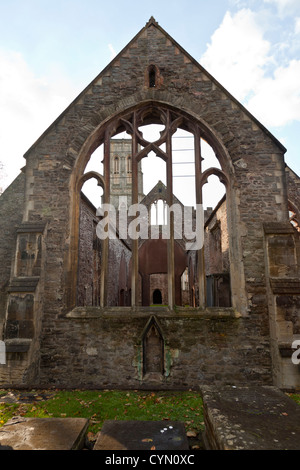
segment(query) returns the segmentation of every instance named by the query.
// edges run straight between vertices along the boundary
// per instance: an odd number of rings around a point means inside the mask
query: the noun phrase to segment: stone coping
[[[13,338],[9,339],[5,339],[6,352],[25,352],[29,351],[32,341],[32,339],[28,338]]]
[[[135,308],[127,307],[77,307],[63,316],[69,319],[91,319],[103,317],[118,316],[140,316],[150,317],[149,315],[164,317],[188,318],[192,317],[205,319],[218,318],[236,319],[243,316],[233,308],[212,307],[204,309],[177,307],[173,310],[172,310],[167,307],[139,307]]]

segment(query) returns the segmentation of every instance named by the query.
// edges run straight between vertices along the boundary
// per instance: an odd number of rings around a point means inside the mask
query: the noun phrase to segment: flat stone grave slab
[[[214,450],[300,450],[300,406],[284,393],[275,387],[271,386],[243,387],[235,387],[229,386],[219,389],[215,387],[201,386],[205,427],[204,439],[206,448]]]
[[[128,421],[108,420],[104,422],[93,450],[183,450],[189,450],[184,423],[176,421]]]
[[[78,450],[83,447],[89,421],[83,418],[29,418],[15,417],[0,428],[0,450]]]

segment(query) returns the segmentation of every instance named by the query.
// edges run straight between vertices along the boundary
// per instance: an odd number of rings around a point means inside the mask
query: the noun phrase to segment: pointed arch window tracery
[[[131,136],[132,152],[125,161],[126,174],[131,168],[132,204],[137,204],[139,195],[138,182],[138,166],[143,158],[147,157],[151,151],[166,163],[167,182],[166,187],[166,203],[170,208],[173,203],[172,143],[172,136],[179,128],[192,134],[194,138],[195,168],[196,204],[202,204],[202,187],[205,182],[204,174],[201,170],[201,139],[205,140],[214,148],[215,143],[207,132],[190,116],[180,111],[152,103],[136,108],[115,118],[106,124],[101,130],[102,136],[98,135],[98,142],[104,143],[104,177],[106,190],[104,196],[104,202],[110,203],[110,185],[115,183],[115,177],[120,176],[120,162],[117,154],[113,160],[110,159],[110,139],[124,131]],[[168,304],[171,309],[175,305],[174,285],[174,233],[174,221],[171,217],[168,221],[171,238],[168,242],[170,247],[168,251],[169,262],[168,269],[170,280],[168,292]],[[139,293],[138,278],[138,240],[132,240],[131,300],[132,307],[137,306]],[[205,287],[205,273],[202,248],[198,251],[197,274],[198,284],[197,289],[200,307],[205,307],[206,300]],[[142,128],[149,124],[159,124],[164,127],[155,141],[149,141],[144,138]],[[106,305],[106,294],[105,281],[108,271],[107,263],[104,257],[101,293],[102,291],[101,305]],[[227,177],[223,170],[215,169],[214,173],[226,183]],[[222,169],[223,167],[221,159],[225,156],[222,153],[219,159]],[[108,240],[105,246],[105,253],[108,253]],[[113,168],[109,168],[112,160]],[[111,173],[114,174],[111,180]]]

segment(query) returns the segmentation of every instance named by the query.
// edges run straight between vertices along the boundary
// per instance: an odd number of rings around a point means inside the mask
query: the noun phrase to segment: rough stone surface
[[[0,449],[13,450],[78,450],[83,447],[85,435],[88,427],[88,420],[83,418],[28,418],[16,417],[6,423],[0,430]]]
[[[176,451],[189,449],[185,428],[183,422],[161,421],[121,421],[109,420],[104,422],[102,429],[96,442],[93,450],[172,450]]]
[[[44,349],[42,357],[41,382],[45,384],[49,381],[49,369],[55,383],[64,386],[100,387],[145,388],[162,387],[167,389],[197,387],[200,383],[221,385],[225,376],[228,384],[262,383],[272,385],[272,379],[269,366],[268,337],[261,337],[257,318],[238,318],[232,310],[215,309],[193,312],[183,309],[171,314],[167,309],[151,307],[144,312],[133,312],[129,309],[106,309],[106,313],[96,308],[78,308],[60,320],[58,331],[54,322],[52,328],[52,335],[44,339]],[[155,318],[160,328],[165,342],[163,354],[164,372],[155,384],[149,382],[143,372],[143,333],[151,317]],[[73,354],[80,349],[80,355]]]
[[[271,386],[255,387],[229,387],[219,388],[205,386],[201,388],[204,406],[205,432],[205,440],[207,448],[215,450],[300,450],[300,407],[293,400],[276,388]]]

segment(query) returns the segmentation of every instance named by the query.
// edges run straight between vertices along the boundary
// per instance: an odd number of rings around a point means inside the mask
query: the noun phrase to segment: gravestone
[[[203,402],[203,410],[205,426],[205,432],[204,439],[206,448],[213,450],[300,450],[300,407],[292,399],[275,387],[271,386],[264,386],[260,387],[250,386],[237,387],[232,385],[220,388],[213,386],[202,386],[201,391]]]
[[[189,449],[184,423],[176,421],[127,421],[107,420],[104,423],[93,450],[172,450],[176,451]]]
[[[0,449],[13,450],[79,450],[83,448],[86,434],[88,427],[88,420],[83,418],[30,418],[14,417],[0,428]]]

